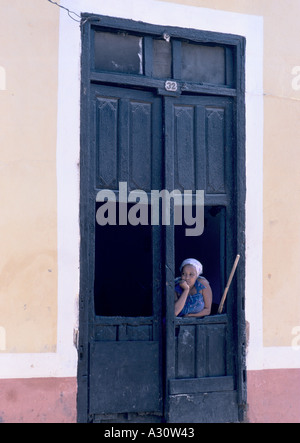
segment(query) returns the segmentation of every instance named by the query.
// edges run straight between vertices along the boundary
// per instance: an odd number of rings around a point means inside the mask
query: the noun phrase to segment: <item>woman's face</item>
[[[193,287],[197,279],[197,274],[195,268],[191,265],[185,265],[182,270],[181,276],[182,280],[185,280],[191,289]]]

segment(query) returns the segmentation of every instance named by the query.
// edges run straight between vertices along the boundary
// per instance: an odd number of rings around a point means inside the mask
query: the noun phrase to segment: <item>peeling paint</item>
[[[140,63],[140,70],[139,74],[143,75],[143,41],[141,38],[139,41],[139,51],[138,55]]]

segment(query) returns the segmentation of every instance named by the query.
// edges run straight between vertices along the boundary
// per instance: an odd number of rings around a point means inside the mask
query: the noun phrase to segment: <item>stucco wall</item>
[[[57,228],[56,167],[56,140],[58,61],[58,23],[59,11],[55,8],[50,8],[46,1],[0,0],[0,64],[5,74],[5,84],[0,93],[0,144],[1,148],[0,169],[0,241],[1,245],[0,268],[0,325],[2,329],[2,352],[13,353],[35,353],[52,352],[56,351],[57,333]]]
[[[76,422],[76,379],[70,378],[34,378],[30,379],[20,379],[0,380],[0,423],[72,423]]]

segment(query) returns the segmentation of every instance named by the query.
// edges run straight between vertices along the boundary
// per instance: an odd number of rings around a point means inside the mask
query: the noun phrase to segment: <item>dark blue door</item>
[[[190,318],[174,318],[174,278],[181,262],[186,257],[194,256],[201,258],[206,276],[210,281],[213,291],[213,303],[218,304],[234,252],[234,173],[235,163],[233,151],[234,139],[232,105],[231,99],[218,97],[188,96],[182,96],[175,98],[165,97],[165,144],[164,185],[166,189],[192,190],[193,194],[198,190],[204,190],[205,214],[204,233],[198,237],[185,237],[182,227],[170,225],[165,227],[164,245],[165,249],[166,313],[166,386],[165,411],[167,422],[187,423],[230,422],[238,421],[238,401],[236,371],[235,366],[234,315],[235,294],[229,299],[224,315],[212,315],[202,319]]]
[[[127,218],[132,204],[124,202],[124,191],[128,198],[131,191],[142,190],[145,198],[150,200],[151,190],[162,188],[162,100],[150,92],[94,85],[91,90],[90,130],[93,135],[89,156],[92,173],[90,184],[91,218],[94,222],[91,242],[95,244],[93,276],[94,285],[89,322],[90,335],[89,356],[89,413],[93,421],[104,421],[108,420],[161,421],[163,416],[163,380],[161,267],[162,259],[160,226],[152,226],[150,222],[133,226]],[[97,202],[98,191],[106,189],[114,192],[117,224],[100,226],[96,221],[96,212],[103,202]],[[150,204],[144,202],[147,215],[151,215]]]

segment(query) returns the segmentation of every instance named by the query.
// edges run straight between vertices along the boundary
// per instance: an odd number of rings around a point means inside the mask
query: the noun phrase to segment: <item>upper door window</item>
[[[182,43],[181,48],[181,76],[183,80],[200,83],[211,83],[223,85],[226,84],[225,53],[225,49],[220,46],[215,46],[199,45],[187,43]]]
[[[119,31],[111,32],[96,30],[94,34],[94,57],[93,68],[99,72],[108,72],[139,75],[159,79],[174,79],[186,82],[217,85],[234,88],[233,46],[223,45],[206,44],[173,38],[165,34],[161,36],[141,35]]]
[[[172,78],[172,50],[171,43],[167,41],[159,39],[155,39],[152,41],[153,45],[153,76],[156,78]]]
[[[94,41],[95,47],[95,66],[96,70],[134,74],[143,74],[143,41],[142,37],[120,33],[100,32],[96,32]]]

